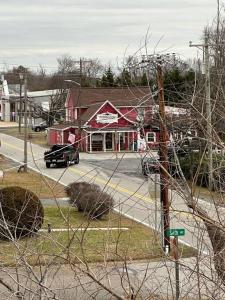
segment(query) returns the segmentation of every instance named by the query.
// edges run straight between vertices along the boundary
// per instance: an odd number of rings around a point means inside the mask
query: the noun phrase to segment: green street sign
[[[184,236],[185,234],[185,229],[167,229],[165,233],[167,237],[168,235],[168,237],[171,236]]]

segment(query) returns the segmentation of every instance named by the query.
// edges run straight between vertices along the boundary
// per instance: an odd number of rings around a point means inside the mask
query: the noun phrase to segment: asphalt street
[[[175,299],[175,282],[174,262],[169,260],[163,260],[152,262],[133,262],[126,266],[120,262],[110,262],[106,264],[90,265],[90,272],[96,275],[96,279],[108,288],[124,299],[166,299],[170,300]],[[94,280],[80,270],[74,271],[69,265],[61,265],[60,267],[52,266],[48,267],[45,283],[46,288],[45,295],[42,299],[83,300],[96,299],[94,300],[119,299],[111,295]],[[209,299],[218,300],[225,299],[225,292],[223,288],[219,289],[217,284],[212,280],[210,280],[210,275],[214,276],[215,271],[206,264],[204,260],[200,262],[201,275],[200,278],[192,266],[196,264],[196,258],[184,259],[180,262],[180,299],[186,300]],[[14,268],[6,268],[0,271],[1,278],[8,278],[4,281],[10,286],[14,286],[17,281],[20,283],[20,291],[24,293],[26,299],[40,299],[39,296],[35,297],[33,291],[38,291],[39,285],[36,276],[40,276],[44,269],[41,271],[39,267],[34,267],[32,271],[21,267],[19,271]],[[0,284],[0,300],[15,300],[19,299]],[[134,294],[138,293],[137,298],[124,297],[129,290]],[[27,281],[27,276],[33,280]],[[132,285],[132,289],[128,288]],[[198,295],[201,294],[201,299]]]
[[[128,216],[150,227],[160,231],[161,208],[159,198],[159,179],[157,175],[146,178],[141,175],[141,159],[140,154],[121,154],[116,156],[115,154],[94,154],[80,153],[80,165],[72,165],[66,169],[64,168],[56,168],[46,169],[43,159],[43,155],[44,149],[40,146],[29,144],[28,149],[28,164],[30,168],[59,182],[64,185],[68,185],[71,182],[84,180],[90,182],[94,182],[102,188],[113,195],[116,203],[115,209],[123,214]],[[190,214],[185,203],[185,191],[181,185],[180,190],[169,190],[171,205],[171,228],[186,228],[186,235],[178,239],[184,243],[199,249],[202,254],[201,259],[201,263],[198,272],[201,272],[201,280],[204,282],[199,283],[205,295],[209,292],[208,289],[213,292],[216,288],[214,283],[209,279],[213,272],[210,258],[211,254],[211,244],[209,240],[203,223],[197,218]],[[129,271],[134,284],[145,276],[145,282],[142,287],[141,292],[148,295],[150,290],[155,290],[155,294],[165,293],[173,295],[174,291],[174,263],[164,261],[156,263],[140,262],[129,264]],[[14,160],[14,167],[17,169],[23,161],[23,141],[0,133],[1,144],[0,153]],[[66,271],[61,270],[57,280],[52,281],[53,289],[56,284],[58,293],[60,293],[60,284],[63,285],[61,291],[65,293],[65,284],[69,284],[66,290],[68,294],[64,299],[73,299],[74,295],[80,295],[78,299],[90,299],[88,295],[84,296],[82,287],[73,280],[73,275]],[[196,261],[189,259],[184,261],[184,265],[181,269],[181,286],[182,294],[193,293],[195,296],[199,289],[197,285],[197,277],[195,271]],[[110,286],[123,293],[119,284],[121,275],[117,272],[125,272],[118,266],[109,269],[110,279]],[[216,214],[215,208],[210,204],[204,201],[199,200],[202,206],[213,216]],[[105,291],[101,291],[96,299],[107,299]],[[90,281],[89,291],[98,289],[94,283]],[[223,218],[224,214],[224,209],[220,208],[220,217]],[[218,293],[213,299],[221,299]],[[89,283],[89,279],[84,277],[84,281]],[[66,199],[59,202],[65,205]],[[49,200],[45,204],[52,204]],[[101,279],[107,281],[108,278]],[[71,281],[73,285],[71,288]]]
[[[160,229],[160,205],[159,198],[155,199],[155,188],[159,191],[159,185],[154,183],[155,177],[147,179],[140,174],[140,163],[141,161],[140,154],[121,154],[117,156],[113,154],[108,155],[80,153],[80,165],[71,165],[68,169],[60,168],[54,168],[46,169],[43,157],[44,149],[38,145],[28,144],[28,163],[29,167],[67,186],[71,182],[84,180],[90,182],[94,182],[99,185],[103,189],[113,195],[116,204],[114,209],[152,228]],[[202,244],[201,247],[202,251],[208,252],[211,245],[205,232],[204,227],[201,222],[190,214],[184,200],[184,194],[181,189],[180,193],[170,190],[171,212],[171,228],[186,228],[186,234],[181,240],[185,243],[197,248],[201,240]],[[18,165],[23,162],[23,141],[4,134],[0,134],[1,144],[0,152],[18,162]],[[202,204],[208,205],[206,202]]]

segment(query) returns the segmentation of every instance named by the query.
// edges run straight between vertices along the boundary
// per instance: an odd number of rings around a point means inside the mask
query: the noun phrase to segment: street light
[[[81,135],[81,113],[80,100],[81,88],[81,84],[73,80],[67,79],[69,80],[64,80],[65,82],[70,83],[74,85],[80,86],[79,87],[78,95],[77,99],[78,113],[77,117],[78,123],[78,139],[80,139]],[[80,143],[78,141],[78,149]]]
[[[27,172],[27,140],[28,136],[27,119],[27,71],[25,68],[24,77],[24,172]]]
[[[19,76],[20,80],[20,104],[19,111],[20,109],[19,116],[19,130],[21,133],[21,121],[22,103],[22,80],[24,84],[24,163],[23,168],[24,172],[27,172],[27,139],[28,135],[27,130],[27,69],[23,68],[20,68]]]
[[[24,79],[24,74],[23,72],[19,72],[20,86],[20,91],[19,106],[19,133],[21,133],[21,120],[22,118],[21,119],[22,115],[21,117],[22,111],[22,83]]]

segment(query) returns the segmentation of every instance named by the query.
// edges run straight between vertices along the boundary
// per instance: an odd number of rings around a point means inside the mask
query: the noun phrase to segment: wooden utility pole
[[[82,85],[83,69],[85,64],[93,62],[90,60],[85,60],[81,58],[78,60],[74,60],[75,65],[76,64],[79,64],[79,82],[81,86],[82,86]]]
[[[140,64],[152,63],[156,62],[157,68],[157,73],[158,95],[159,108],[160,134],[159,152],[160,168],[160,191],[161,213],[161,220],[162,242],[162,246],[165,253],[168,254],[170,251],[170,237],[167,233],[169,232],[170,228],[170,219],[169,215],[170,211],[170,206],[168,192],[168,183],[169,179],[168,166],[168,151],[167,146],[168,136],[166,124],[165,102],[164,99],[164,82],[163,78],[162,65],[163,57],[169,58],[169,54],[162,56],[155,57],[155,55],[150,55],[146,57],[142,57]]]
[[[80,85],[82,85],[82,81],[83,71],[83,63],[81,57],[80,59],[80,71],[79,69],[80,73]]]
[[[163,82],[162,61],[160,57],[157,60],[157,72],[158,94],[159,107],[160,129],[160,141],[159,145],[160,161],[160,180],[161,188],[160,193],[162,220],[163,247],[165,253],[169,253],[170,249],[170,237],[166,234],[170,228],[169,206],[170,206],[169,202],[168,191],[168,178],[169,180],[168,171],[168,154],[167,143],[168,137],[166,125],[165,103],[164,98],[164,84]]]

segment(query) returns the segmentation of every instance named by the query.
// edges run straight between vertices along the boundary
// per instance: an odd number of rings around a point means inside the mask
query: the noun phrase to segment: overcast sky
[[[158,51],[179,53],[183,59],[196,56],[196,49],[189,48],[189,41],[199,42],[205,25],[211,24],[216,14],[216,0],[6,0],[0,0],[0,22],[1,26],[0,35],[0,69],[5,62],[10,66],[14,64],[21,64],[27,66],[35,66],[39,64],[48,67],[57,65],[56,58],[66,53],[75,58],[83,57],[92,58],[98,58],[105,63],[110,62],[114,65],[117,60],[121,61],[125,55],[132,55],[143,43],[146,34],[149,27],[149,54],[156,45],[160,38],[162,38],[157,48]]]

